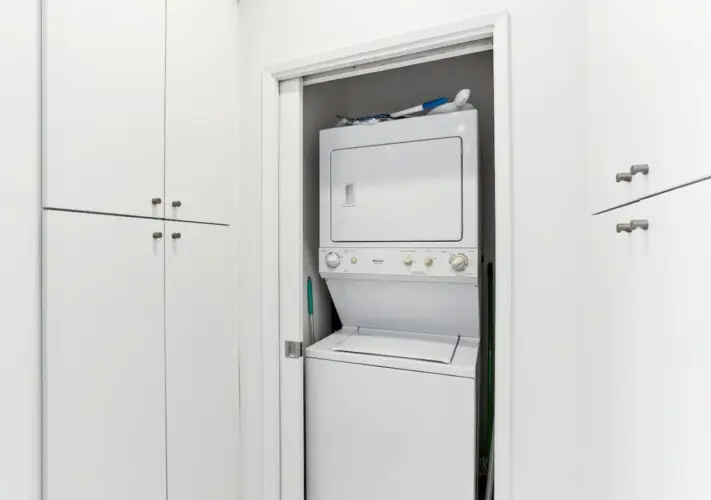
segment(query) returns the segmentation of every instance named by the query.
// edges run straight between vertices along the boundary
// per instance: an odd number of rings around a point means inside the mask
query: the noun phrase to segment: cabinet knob
[[[152,204],[154,205],[158,205],[162,203],[162,199],[160,198],[153,198],[152,200]]]
[[[648,175],[650,170],[649,165],[645,164],[638,164],[636,165],[632,165],[630,169],[630,174],[634,176],[635,175],[637,174]]]
[[[649,174],[650,168],[648,164],[637,164],[631,166],[629,172],[623,172],[616,174],[616,182],[632,182],[633,176],[638,174],[647,175]]]
[[[154,232],[152,236],[153,236],[154,239],[159,239],[163,238],[163,233],[161,232]]]
[[[625,232],[629,233],[633,231],[629,223],[618,223],[616,226],[616,232],[618,233]]]
[[[638,229],[647,230],[649,229],[649,220],[632,220],[628,223],[618,223],[616,226],[616,232],[619,233],[623,232],[630,233]]]
[[[632,174],[625,172],[621,172],[623,173],[617,173],[616,176],[616,182],[631,182],[632,180]]]
[[[177,200],[172,202],[172,207],[181,207],[182,205],[181,201]]]
[[[171,237],[175,240],[176,239],[180,239],[182,237],[181,233],[175,232],[177,233],[172,233]]]

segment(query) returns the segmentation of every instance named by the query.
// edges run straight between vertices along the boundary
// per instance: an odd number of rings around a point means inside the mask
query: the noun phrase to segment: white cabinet
[[[134,500],[168,499],[187,500],[198,498],[233,500],[239,497],[239,378],[236,319],[236,279],[234,238],[231,227],[47,210],[44,215],[43,266],[44,414],[45,491],[47,500]]]
[[[238,362],[236,323],[236,284],[235,253],[231,228],[212,225],[166,222],[166,323],[168,474],[169,500],[190,500],[200,498],[219,500],[236,500],[239,496],[238,469],[239,407]]]
[[[165,393],[163,280],[164,240],[153,237],[163,232],[163,221],[48,211],[44,213],[43,268],[44,485],[46,500],[126,500],[153,500],[166,497]]]
[[[163,205],[156,202],[164,197],[163,171],[164,167],[165,18],[165,0],[50,0],[44,2],[43,97],[43,206],[48,207],[159,217],[163,217]]]
[[[235,201],[237,158],[237,1],[231,0],[128,0],[115,3],[104,0],[51,0],[45,2],[44,73],[43,78],[44,110],[43,203],[45,207],[207,222],[229,223]]]
[[[708,48],[711,43],[711,10],[705,2],[680,2],[672,0],[596,0],[589,3],[589,115],[591,210],[595,212],[616,206],[676,186],[711,175],[711,142],[706,139],[711,122],[711,60],[708,56]],[[616,182],[616,173],[629,173],[632,165],[649,165],[649,175],[637,174],[628,182]]]
[[[631,499],[706,498],[711,496],[711,483],[707,480],[711,462],[711,403],[708,384],[711,379],[711,317],[708,310],[711,291],[711,181],[704,181],[594,217],[592,224],[592,257],[590,261],[589,331],[586,337],[585,387],[589,405],[589,448],[590,468],[594,473],[589,486],[598,489],[589,498]],[[648,221],[649,229],[617,232],[617,223],[628,224],[632,221]]]
[[[168,0],[167,16],[166,93],[166,218],[212,222],[230,222],[236,193],[237,145],[237,115],[238,93],[237,70],[237,19],[238,3],[234,0]]]

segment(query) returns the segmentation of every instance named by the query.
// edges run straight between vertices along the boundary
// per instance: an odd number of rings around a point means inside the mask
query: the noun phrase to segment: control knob
[[[459,253],[455,255],[450,259],[450,263],[452,268],[455,272],[461,272],[465,270],[469,264],[468,259],[464,254]]]
[[[339,266],[340,262],[340,258],[338,254],[337,254],[333,252],[327,254],[325,260],[327,267],[333,269]]]

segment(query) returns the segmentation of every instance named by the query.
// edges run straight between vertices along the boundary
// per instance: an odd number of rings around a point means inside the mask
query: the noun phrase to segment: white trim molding
[[[262,74],[262,162],[261,166],[262,192],[262,312],[262,397],[263,453],[262,472],[263,500],[282,500],[280,381],[281,344],[280,339],[280,272],[277,264],[280,260],[279,231],[280,196],[285,195],[279,191],[280,103],[279,83],[290,79],[347,78],[366,68],[368,72],[389,69],[394,65],[417,64],[441,56],[449,47],[452,57],[472,42],[493,43],[495,112],[495,192],[497,281],[495,295],[496,302],[495,399],[495,487],[498,500],[513,499],[512,483],[511,400],[512,395],[511,352],[513,333],[513,257],[514,253],[513,212],[513,174],[511,124],[509,15],[503,11],[461,21],[311,56],[268,68]]]
[[[262,336],[262,448],[263,499],[279,500],[280,496],[280,418],[279,363],[280,350],[279,341],[279,275],[277,263],[279,256],[279,180],[278,176],[279,154],[279,81],[266,71],[262,78],[262,167],[261,171],[262,191],[261,225],[262,273],[261,283],[262,289],[261,313]]]

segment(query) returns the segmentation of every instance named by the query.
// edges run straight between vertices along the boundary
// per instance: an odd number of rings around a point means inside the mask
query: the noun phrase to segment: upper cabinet
[[[236,192],[238,75],[237,60],[237,17],[238,3],[234,0],[168,0],[167,14],[166,95],[166,217],[181,220],[219,222],[229,222]]]
[[[49,207],[159,217],[163,217],[165,52],[165,0],[50,0],[44,2],[43,93],[43,205]]]
[[[596,0],[589,3],[589,145],[591,210],[595,212],[609,208],[701,178],[711,175],[711,142],[706,139],[711,126],[711,62],[707,50],[711,42],[711,6],[706,2],[680,2],[672,0]]]
[[[237,1],[229,0],[126,0],[117,3],[104,0],[51,0],[45,2],[43,133],[43,205],[47,207],[205,222],[229,223],[235,197],[237,117]]]

